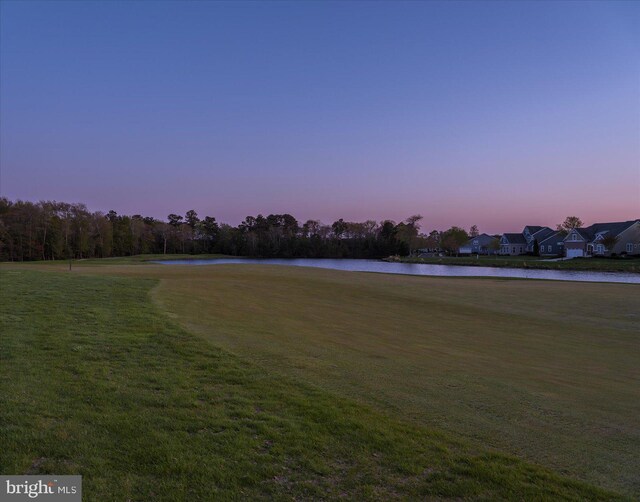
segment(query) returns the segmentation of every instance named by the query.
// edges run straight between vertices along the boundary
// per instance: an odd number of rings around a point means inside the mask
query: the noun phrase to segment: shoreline
[[[640,275],[640,259],[577,258],[563,261],[550,261],[529,256],[511,257],[482,257],[478,258],[466,256],[460,257],[431,257],[423,258],[390,256],[385,258],[363,258],[363,260],[379,261],[389,263],[395,263],[498,268],[503,268],[531,270],[570,271],[624,273]],[[220,255],[216,254],[169,254],[163,255],[150,254],[123,257],[72,259],[73,264],[115,265],[136,264],[148,265],[158,261],[180,261],[230,259],[261,259],[268,260],[274,258]],[[28,264],[51,265],[70,262],[70,260],[35,260],[29,261],[0,262],[6,264]],[[279,259],[308,259],[349,260],[358,258],[275,258]]]
[[[471,257],[445,257],[423,258],[395,257],[386,257],[381,260],[390,263],[463,266],[480,267],[505,268],[569,271],[627,273],[640,274],[640,260],[635,259],[619,260],[592,258],[575,258],[571,260],[559,261],[548,261],[526,256],[527,257],[502,258],[484,257],[479,259]]]

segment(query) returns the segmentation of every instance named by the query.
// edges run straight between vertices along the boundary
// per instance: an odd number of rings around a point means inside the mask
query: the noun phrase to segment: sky
[[[640,2],[369,2],[59,1],[3,0],[0,4],[0,194],[11,199],[84,202],[91,210],[164,217],[192,209],[233,225],[257,213],[291,213],[301,221],[312,218],[329,224],[339,218],[352,221],[392,219],[398,221],[417,213],[424,215],[423,229],[478,225],[482,232],[518,231],[525,225],[554,225],[571,214],[588,223],[640,218]]]

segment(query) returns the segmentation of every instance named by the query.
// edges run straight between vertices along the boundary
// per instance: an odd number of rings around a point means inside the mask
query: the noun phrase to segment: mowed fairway
[[[57,266],[8,267],[2,278],[2,420],[5,449],[0,455],[2,471],[85,469],[91,494],[103,501],[120,497],[105,486],[115,478],[131,498],[144,498],[157,482],[183,496],[206,497],[206,487],[218,496],[287,497],[345,496],[355,498],[429,497],[510,498],[603,498],[602,494],[490,451],[512,453],[561,474],[634,497],[640,493],[640,328],[640,287],[629,285],[409,277],[270,266],[220,265],[201,267],[138,265],[88,266],[75,266],[73,273],[55,273]],[[32,362],[55,359],[53,370]]]
[[[599,485],[640,494],[640,289],[635,285],[592,284],[563,282],[405,277],[294,268],[245,266],[208,266],[159,270],[164,278],[154,295],[157,301],[188,329],[238,354],[251,358],[265,367],[375,405],[393,415],[460,434]]]

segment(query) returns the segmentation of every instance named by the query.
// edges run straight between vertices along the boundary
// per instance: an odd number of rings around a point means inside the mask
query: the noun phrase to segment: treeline
[[[106,213],[88,211],[85,205],[52,201],[30,202],[0,198],[0,260],[9,261],[102,258],[151,253],[158,254],[180,253],[187,254],[216,253],[239,256],[270,257],[378,258],[394,255],[408,255],[419,248],[442,249],[453,253],[470,235],[461,228],[453,227],[445,232],[434,231],[427,235],[419,233],[421,216],[415,215],[400,223],[389,220],[381,221],[350,222],[340,219],[328,226],[314,219],[300,224],[291,214],[284,214],[249,216],[237,227],[217,222],[215,218],[208,216],[201,219],[193,209],[184,215],[170,214],[165,222],[140,215],[120,215],[113,211]],[[473,228],[471,234],[477,233],[477,229]]]

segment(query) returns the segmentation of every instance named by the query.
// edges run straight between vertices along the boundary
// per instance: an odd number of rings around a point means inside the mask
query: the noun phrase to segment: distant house
[[[484,233],[472,238],[469,241],[459,248],[459,254],[474,254],[487,255],[496,253],[495,244],[499,239]]]
[[[537,241],[539,245],[542,241],[555,233],[552,229],[548,227],[534,226],[526,226],[523,231],[523,235],[527,242],[526,251],[530,253],[535,252],[535,242]]]
[[[614,254],[640,255],[640,219],[621,222],[597,223],[585,228],[578,228],[570,230],[563,241],[566,257],[571,258],[598,255],[602,256]],[[613,236],[617,238],[616,244],[610,249],[606,248],[603,242],[607,236]]]
[[[529,225],[524,227],[522,233],[507,233],[502,235],[500,242],[500,254],[505,255],[518,255],[536,252],[535,243],[538,242],[538,246],[543,241],[555,233],[551,228],[543,226],[535,226]]]
[[[527,246],[527,241],[522,233],[506,233],[501,236],[500,241],[500,249],[499,254],[504,255],[518,255],[525,254]]]
[[[566,234],[565,232],[552,232],[549,236],[543,239],[538,242],[539,246],[539,256],[564,256],[564,243],[563,241]]]

